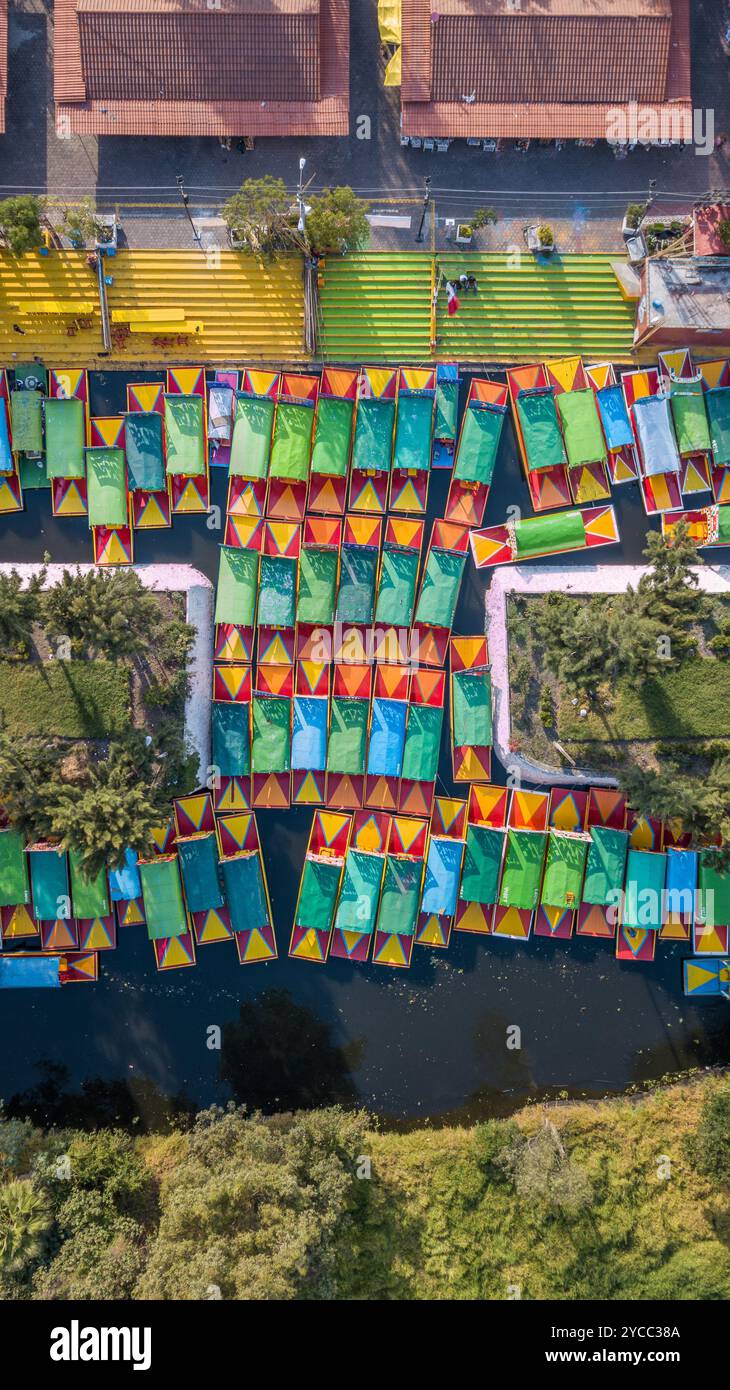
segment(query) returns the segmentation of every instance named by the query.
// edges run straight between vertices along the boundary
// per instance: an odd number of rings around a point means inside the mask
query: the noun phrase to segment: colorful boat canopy
[[[83,478],[85,474],[84,448],[85,444],[85,410],[83,401],[77,398],[59,398],[51,397],[46,400],[45,407],[46,467],[48,478]]]
[[[110,911],[110,903],[106,872],[102,870],[91,878],[84,872],[80,865],[78,852],[71,849],[69,854],[71,885],[72,915],[79,919],[86,919],[106,917]]]
[[[145,908],[148,936],[153,941],[181,936],[188,931],[188,922],[183,899],[177,856],[161,856],[155,859],[138,864]]]
[[[214,832],[177,840],[177,847],[187,907],[192,913],[212,910],[223,906],[224,900],[219,877],[217,840]]]
[[[395,398],[364,398],[358,400],[352,461],[352,469],[362,472],[389,473],[391,468],[396,407]]]
[[[563,431],[569,466],[575,467],[597,462],[605,462],[607,454],[594,393],[590,386],[580,390],[560,392],[555,399]]]
[[[311,473],[320,475],[343,478],[347,476],[352,444],[353,421],[355,404],[353,399],[319,395],[314,440],[311,461]]]
[[[259,556],[255,551],[221,545],[219,553],[219,572],[216,593],[215,624],[228,623],[251,627],[255,621],[258,582]]]
[[[13,445],[14,451],[32,454],[40,454],[43,450],[42,398],[38,391],[29,389],[17,390],[11,392],[11,406]]]
[[[705,406],[703,387],[699,381],[680,381],[672,382],[670,390],[670,402],[679,451],[681,456],[710,451],[711,446],[710,431]]]
[[[11,829],[0,830],[0,907],[26,905],[30,902],[27,863],[24,838],[18,831]]]
[[[577,509],[535,517],[522,518],[514,523],[514,544],[517,559],[523,560],[546,553],[556,553],[585,548],[586,544],[586,536],[585,525],[581,511]]]
[[[346,857],[341,890],[334,923],[336,930],[369,934],[374,931],[380,897],[385,861],[382,855],[365,852],[350,848]]]
[[[730,387],[713,387],[707,390],[705,398],[710,430],[711,444],[714,461],[717,466],[724,466],[730,463]]]
[[[405,781],[426,782],[433,782],[437,777],[444,710],[442,706],[411,704],[409,708],[403,757],[402,776]]]
[[[86,465],[89,527],[122,527],[129,524],[129,509],[127,495],[124,451],[116,447],[94,447],[86,450]]]
[[[297,599],[296,618],[299,623],[328,625],[334,622],[339,558],[338,551],[334,549],[305,548],[301,552],[299,563],[299,581]]]
[[[138,490],[148,492],[163,491],[165,487],[165,468],[163,444],[163,419],[158,411],[130,412],[125,419],[125,449],[127,462],[129,487],[131,491]]]
[[[454,478],[463,481],[491,485],[507,408],[473,398],[465,411],[454,464]]]
[[[547,834],[543,832],[509,829],[507,833],[507,845],[499,897],[499,905],[524,910],[533,910],[538,902]]]
[[[204,399],[199,394],[187,395],[176,394],[165,394],[164,401],[165,406],[166,468],[168,475],[190,477],[204,475],[206,468],[206,456],[204,438]]]
[[[623,928],[658,930],[662,924],[663,897],[666,873],[666,854],[641,850],[629,849],[626,875],[622,924]]]
[[[276,696],[254,696],[252,704],[252,769],[254,773],[285,773],[291,771],[291,700]]]
[[[420,555],[419,549],[405,549],[386,547],[383,552],[375,611],[375,623],[408,628],[412,622]]]
[[[319,697],[315,698],[295,696],[293,703],[293,726],[291,756],[292,770],[297,771],[325,771],[327,758],[328,699]]]
[[[308,476],[314,421],[314,410],[311,403],[280,400],[277,405],[269,468],[269,477],[304,482]]]
[[[466,559],[465,554],[442,549],[432,546],[429,550],[424,578],[415,613],[414,622],[450,629],[453,624]]]
[[[255,852],[236,855],[221,861],[225,891],[234,932],[238,933],[271,925],[265,886],[262,873],[260,854]]]
[[[0,955],[0,989],[27,988],[53,988],[60,987],[60,956],[40,956]]]
[[[617,902],[616,894],[623,889],[629,836],[627,831],[596,825],[591,828],[591,842],[588,852],[582,896],[583,902],[598,906],[608,906]]]
[[[532,471],[566,465],[566,457],[562,434],[560,428],[552,388],[536,388],[520,392],[517,398],[516,407],[523,438],[528,470]]]
[[[613,384],[599,389],[596,394],[598,407],[604,432],[609,450],[614,451],[633,445],[634,436],[621,385]]]
[[[702,850],[700,854],[699,873],[699,891],[698,916],[706,926],[723,927],[730,925],[730,872],[719,867],[717,855],[713,850]]]
[[[28,850],[33,908],[33,914],[37,921],[53,921],[60,917],[71,915],[69,910],[70,904],[67,857],[65,853],[54,848]]]
[[[492,714],[491,677],[489,669],[484,668],[452,672],[453,703],[452,710],[452,734],[454,747],[486,747],[492,744]]]
[[[229,702],[213,702],[211,710],[212,762],[221,777],[245,777],[250,771],[250,704],[231,701]]]
[[[589,844],[588,836],[555,830],[551,830],[549,834],[547,854],[540,901],[545,906],[559,908],[574,908],[580,903],[584,871]]]
[[[408,859],[388,856],[386,863],[382,894],[377,921],[378,934],[412,937],[415,931],[421,897],[422,863]]]
[[[367,735],[369,716],[369,701],[355,698],[332,697],[331,714],[327,758],[327,771],[339,774],[362,775],[365,771]]]
[[[426,471],[430,468],[433,447],[434,401],[433,394],[424,395],[412,394],[401,389],[398,401],[395,442],[394,468],[403,471]]]
[[[452,917],[456,911],[464,845],[462,841],[450,838],[430,837],[420,911]]]
[[[642,455],[644,474],[648,476],[680,470],[680,460],[673,428],[668,397],[661,395],[639,397],[633,407],[637,433]]]
[[[230,476],[261,480],[267,476],[275,410],[275,400],[269,396],[255,397],[238,393],[236,402],[229,469]]]
[[[493,905],[497,900],[505,841],[505,833],[502,829],[472,824],[468,826],[459,897],[463,902]]]

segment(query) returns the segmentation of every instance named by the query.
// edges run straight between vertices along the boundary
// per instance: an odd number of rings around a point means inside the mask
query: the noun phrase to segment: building
[[[672,346],[706,349],[726,357],[730,348],[730,256],[673,257],[647,259],[641,271],[641,282],[634,340],[635,347],[668,348]]]
[[[55,0],[54,93],[58,134],[189,136],[346,136],[349,131],[349,0]]]
[[[402,0],[402,134],[409,137],[613,140],[620,143],[666,139],[691,139],[689,0]]]

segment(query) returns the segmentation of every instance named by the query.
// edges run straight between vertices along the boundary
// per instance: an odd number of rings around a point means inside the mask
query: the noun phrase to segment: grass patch
[[[668,670],[664,676],[646,681],[641,689],[622,687],[612,697],[613,707],[604,711],[590,710],[584,719],[578,717],[579,706],[573,706],[564,694],[558,708],[558,734],[560,739],[576,742],[600,742],[730,737],[730,663],[708,658],[687,658],[679,668]]]
[[[130,722],[130,676],[125,666],[102,660],[92,661],[0,662],[0,726],[10,736],[41,735],[73,739],[104,738],[121,732]]]

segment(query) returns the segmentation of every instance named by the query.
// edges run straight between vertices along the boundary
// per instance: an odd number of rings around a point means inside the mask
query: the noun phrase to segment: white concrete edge
[[[533,595],[556,591],[569,594],[623,593],[629,584],[634,586],[651,567],[647,565],[592,565],[571,567],[523,565],[495,570],[486,594],[486,625],[494,704],[494,748],[498,758],[513,779],[545,785],[598,786],[611,787],[617,785],[616,778],[602,777],[583,769],[556,771],[533,761],[510,749],[511,725],[508,648],[507,599],[512,594]],[[707,593],[730,594],[730,565],[705,565],[696,567],[701,589]]]
[[[145,587],[162,592],[183,592],[186,598],[186,621],[195,628],[195,637],[188,659],[189,692],[185,702],[184,721],[184,740],[187,747],[197,754],[199,783],[204,785],[210,764],[211,746],[211,715],[213,668],[213,584],[203,573],[187,565],[148,565],[131,565]],[[102,572],[94,563],[48,563],[45,588],[55,587],[66,571]],[[26,582],[45,567],[41,564],[0,562],[0,573],[8,574],[15,570]]]

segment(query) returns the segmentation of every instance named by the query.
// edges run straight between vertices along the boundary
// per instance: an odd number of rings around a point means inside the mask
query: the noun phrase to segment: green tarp
[[[330,861],[307,858],[305,862],[295,920],[295,925],[306,929],[325,930],[331,926],[338,894],[342,869],[340,864]]]
[[[42,397],[36,390],[12,390],[10,396],[12,419],[12,429],[13,451],[35,454],[41,453],[43,449],[42,414]]]
[[[83,872],[80,866],[78,852],[69,850],[72,908],[74,917],[84,919],[109,916],[110,904],[106,872],[102,870],[95,876],[91,878]]]
[[[275,421],[270,466],[270,477],[299,481],[306,481],[308,475],[314,420],[314,411],[312,406],[283,401],[278,403]]]
[[[20,833],[12,829],[0,830],[0,906],[11,906],[28,905],[30,898],[24,840]]]
[[[253,727],[252,744],[252,769],[254,773],[288,773],[291,767],[291,700],[277,696],[254,696],[252,704]]]
[[[30,876],[32,892],[33,914],[38,921],[54,921],[60,918],[69,916],[69,890],[67,858],[65,853],[54,850],[31,850],[29,854]]]
[[[702,850],[700,854],[699,875],[699,917],[703,923],[709,926],[730,926],[730,871],[720,872],[717,866],[717,855],[711,850]]]
[[[629,836],[628,832],[601,826],[591,828],[591,843],[587,858],[585,877],[582,893],[582,901],[588,904],[605,907],[617,903],[616,893],[623,888]]]
[[[552,830],[549,835],[547,854],[540,901],[544,906],[559,908],[576,907],[580,901],[584,870],[589,846],[589,840]]]
[[[709,421],[712,450],[715,464],[720,465],[730,464],[730,387],[718,387],[707,390],[705,402]]]
[[[410,704],[403,757],[402,776],[404,780],[430,782],[436,779],[438,768],[442,727],[444,711],[442,707]]]
[[[522,432],[529,471],[562,465],[567,461],[552,391],[539,391],[534,393],[524,392],[517,396],[517,413]]]
[[[124,453],[122,449],[114,447],[99,447],[86,449],[87,492],[88,500],[88,522],[90,527],[99,526],[114,527],[129,526],[129,520]]]
[[[456,438],[458,415],[459,385],[458,381],[442,380],[437,384],[434,434],[436,439],[446,442],[453,442]]]
[[[533,910],[538,901],[547,834],[541,832],[510,829],[507,836],[507,845],[498,904],[524,910]]]
[[[385,473],[390,471],[391,465],[396,404],[394,399],[365,399],[358,401],[352,461],[352,469]]]
[[[192,913],[208,911],[222,907],[224,902],[219,876],[219,862],[216,835],[211,832],[186,839],[177,840],[177,848],[188,910]]]
[[[296,615],[298,623],[319,624],[331,624],[334,620],[338,564],[339,558],[336,550],[302,549],[299,565],[299,582]]]
[[[369,934],[374,930],[379,901],[385,861],[383,857],[351,849],[347,854],[341,891],[334,924],[336,929]]]
[[[419,911],[423,870],[423,863],[389,856],[386,863],[382,894],[376,927],[378,932],[409,937],[414,934]]]
[[[398,402],[395,443],[394,468],[405,471],[427,471],[431,465],[433,443],[434,397],[401,393]]]
[[[463,902],[490,905],[496,903],[505,837],[505,832],[496,828],[472,825],[468,827],[459,897]]]
[[[205,454],[203,399],[200,395],[166,394],[165,399],[166,466],[168,475],[199,476],[205,473],[206,460]]]
[[[338,774],[361,775],[365,773],[366,747],[369,712],[369,701],[355,698],[332,697],[329,736],[327,751],[327,771]]]
[[[214,701],[211,708],[212,762],[221,777],[242,777],[250,774],[250,706],[246,703]]]
[[[409,627],[412,621],[419,564],[419,552],[415,550],[385,549],[383,553],[375,612],[375,624]]]
[[[515,524],[514,530],[515,536],[516,558],[522,559],[543,554],[557,553],[585,547],[585,528],[581,512],[577,509],[550,515],[546,514],[519,520]]]
[[[182,936],[188,929],[188,925],[177,858],[165,858],[161,857],[146,863],[139,863],[139,870],[149,939],[153,941]]]
[[[718,543],[730,543],[730,508],[720,504],[717,508],[717,527],[718,525],[717,540]]]
[[[492,746],[492,719],[491,676],[489,670],[485,668],[480,670],[457,671],[453,673],[453,699],[452,724],[453,744],[455,748]]]
[[[414,620],[416,625],[422,623],[445,628],[452,628],[465,562],[465,555],[433,548],[429,552],[421,593],[419,597]]]
[[[38,458],[32,458],[24,454],[19,454],[17,459],[19,476],[22,490],[38,490],[52,486],[48,477],[45,454]]]
[[[573,467],[605,461],[607,453],[594,391],[590,388],[559,393],[555,399],[562,426],[569,466]]]
[[[704,392],[700,383],[678,382],[672,382],[670,393],[670,401],[678,448],[681,456],[710,451],[711,446],[710,431],[705,407]]]
[[[311,473],[337,477],[346,477],[348,469],[351,447],[354,404],[352,400],[320,396],[317,411],[314,442],[311,461]]]
[[[84,404],[80,399],[47,398],[45,406],[46,451],[47,478],[83,478],[85,471],[84,461],[85,431]]]
[[[128,471],[128,483],[130,490],[161,491],[165,489],[165,467],[163,445],[163,421],[160,412],[140,412],[128,413],[125,420],[125,447]]]
[[[237,855],[222,861],[222,867],[226,896],[234,932],[249,931],[254,928],[270,925],[269,913],[259,854],[255,853]]]
[[[666,854],[629,849],[627,864],[622,924],[630,928],[643,928],[658,929],[662,924],[662,896],[665,884],[666,866]]]
[[[232,547],[221,546],[219,552],[219,568],[215,612],[215,624],[228,623],[252,627],[255,620],[258,582],[259,556],[256,552]]]
[[[275,407],[273,398],[252,398],[238,395],[236,401],[229,469],[230,476],[239,476],[250,479],[261,479],[267,476]]]
[[[297,560],[291,557],[262,555],[259,576],[259,597],[257,621],[259,626],[269,626],[287,628],[293,628],[295,623],[296,597]]]
[[[336,615],[340,622],[372,623],[374,612],[375,588],[379,553],[375,547],[357,547],[350,545],[343,547]]]
[[[454,466],[454,479],[462,480],[491,486],[505,415],[504,410],[470,406],[465,413]]]

